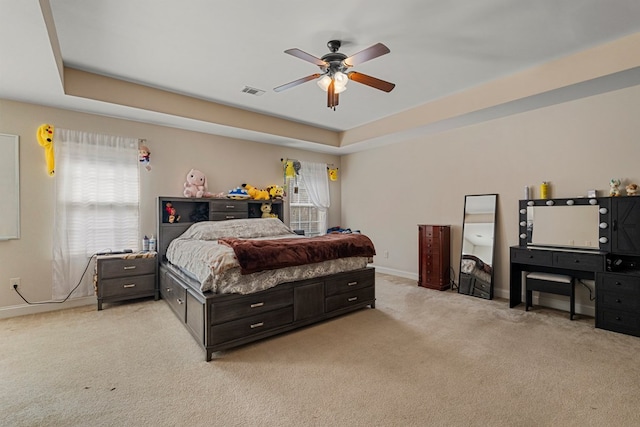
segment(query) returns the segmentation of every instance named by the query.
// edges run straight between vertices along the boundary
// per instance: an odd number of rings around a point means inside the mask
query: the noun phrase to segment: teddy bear
[[[633,183],[629,183],[625,188],[626,188],[626,192],[628,196],[636,196],[639,194],[640,190],[640,189],[637,184]]]
[[[258,200],[269,200],[270,198],[269,192],[266,190],[258,189],[248,184],[244,183],[243,182],[242,187],[245,188],[251,199]]]
[[[614,178],[610,180],[610,191],[609,196],[611,197],[615,197],[620,196],[620,192],[619,187],[621,183],[620,179]]]
[[[282,199],[284,195],[284,189],[281,187],[277,185],[271,185],[266,188],[268,192],[271,199]]]
[[[210,193],[208,193],[207,179],[204,173],[200,171],[195,169],[191,169],[186,177],[186,181],[184,184],[184,189],[183,193],[185,197],[194,197],[196,198],[209,197]]]

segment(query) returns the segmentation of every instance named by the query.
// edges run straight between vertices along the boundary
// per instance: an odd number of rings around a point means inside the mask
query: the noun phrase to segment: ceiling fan
[[[395,84],[354,71],[348,71],[351,67],[391,52],[384,44],[378,43],[355,54],[348,57],[338,51],[342,42],[338,40],[332,40],[327,43],[330,53],[318,58],[299,49],[294,48],[283,51],[286,53],[314,64],[320,68],[321,72],[304,77],[274,88],[274,92],[280,92],[318,78],[318,84],[322,89],[327,91],[327,107],[335,109],[339,102],[339,94],[345,90],[348,79],[387,92],[394,90]]]

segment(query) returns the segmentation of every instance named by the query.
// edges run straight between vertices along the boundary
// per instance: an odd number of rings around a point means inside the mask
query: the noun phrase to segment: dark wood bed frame
[[[158,237],[159,281],[160,294],[187,329],[206,352],[206,361],[212,360],[214,352],[221,351],[312,324],[370,306],[375,309],[375,270],[371,267],[321,277],[282,284],[260,292],[246,295],[234,294],[216,294],[210,291],[202,292],[197,282],[166,261],[165,254],[170,241],[183,233],[193,222],[187,214],[197,209],[203,212],[203,204],[208,204],[209,220],[220,220],[233,219],[220,215],[220,209],[227,206],[234,211],[234,218],[250,218],[251,201],[244,201],[217,199],[194,199],[159,197]],[[166,223],[165,204],[170,201],[184,220],[178,223]]]

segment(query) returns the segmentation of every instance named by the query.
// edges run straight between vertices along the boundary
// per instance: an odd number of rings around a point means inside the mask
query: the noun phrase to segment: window
[[[323,229],[325,222],[321,217],[325,214],[314,206],[310,199],[308,192],[304,185],[303,180],[297,179],[297,186],[298,190],[296,194],[293,179],[288,179],[288,190],[287,194],[289,202],[289,223],[291,229],[298,230],[304,230],[306,236],[314,236],[324,234],[327,230]]]
[[[65,298],[78,283],[92,255],[97,252],[129,248],[137,250],[139,239],[139,179],[137,139],[94,134],[59,129],[55,131],[56,157],[56,198],[53,258],[53,298]],[[93,271],[88,271],[83,278],[83,282],[73,296],[92,295],[94,291],[92,281]]]

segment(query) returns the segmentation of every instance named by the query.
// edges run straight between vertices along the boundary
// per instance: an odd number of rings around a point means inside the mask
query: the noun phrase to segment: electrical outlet
[[[15,288],[20,286],[21,280],[18,276],[17,278],[11,278],[10,281],[10,287],[11,289],[15,289]]]

